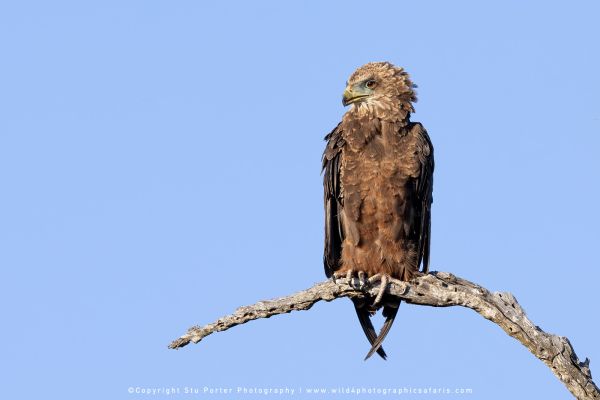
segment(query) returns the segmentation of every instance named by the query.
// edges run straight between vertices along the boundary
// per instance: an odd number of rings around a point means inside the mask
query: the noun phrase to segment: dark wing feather
[[[325,227],[324,260],[324,268],[327,277],[331,277],[333,273],[339,268],[339,260],[341,256],[341,245],[344,238],[341,226],[341,222],[338,217],[343,201],[340,188],[340,183],[339,174],[341,151],[344,141],[341,136],[340,124],[334,130],[325,137],[328,142],[324,152],[322,162],[324,185]]]
[[[383,342],[390,330],[394,322],[400,303],[400,299],[394,305],[390,306],[386,305],[384,308],[383,315],[386,319],[381,329],[379,334],[373,342],[368,335],[370,341],[372,346],[365,358],[365,362],[369,358],[376,352],[385,360],[386,358],[385,351],[383,356],[380,352],[383,352],[383,348],[381,346]]]
[[[376,332],[371,320],[370,314],[365,305],[358,300],[352,299],[356,312],[358,318],[364,333],[372,347],[372,350],[367,358],[369,357],[376,351],[381,358],[385,360],[387,356],[381,344],[385,336],[383,338],[379,339]]]
[[[415,123],[412,128],[419,142],[419,150],[417,155],[420,163],[420,172],[418,177],[415,181],[415,186],[418,204],[418,226],[415,227],[415,233],[418,239],[418,266],[422,263],[423,267],[422,272],[427,273],[429,269],[431,228],[431,210],[433,181],[434,161],[433,146],[429,137],[426,131],[421,124]]]

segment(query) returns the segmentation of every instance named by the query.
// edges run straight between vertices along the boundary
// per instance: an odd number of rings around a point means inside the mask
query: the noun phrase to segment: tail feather
[[[357,301],[353,301],[354,303],[355,309],[362,328],[370,344],[373,346],[376,342],[378,340],[375,329],[371,321],[370,315],[368,310],[362,305]],[[380,342],[375,350],[371,349],[372,351],[371,356],[375,351],[385,360],[387,356],[384,350],[381,346]]]
[[[365,358],[365,361],[373,355],[377,351],[378,353],[385,338],[389,332],[392,326],[397,313],[399,308],[399,303],[395,306],[385,306],[383,311],[383,315],[387,318],[384,323],[379,334],[376,338],[374,342],[371,342],[372,346]]]

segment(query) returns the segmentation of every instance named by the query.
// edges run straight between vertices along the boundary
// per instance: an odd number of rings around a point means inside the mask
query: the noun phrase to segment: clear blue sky
[[[242,305],[304,289],[324,278],[322,264],[323,219],[320,162],[324,136],[342,117],[341,95],[348,75],[364,62],[386,60],[405,67],[419,86],[415,120],[425,124],[436,150],[432,256],[433,269],[452,272],[494,290],[513,292],[534,322],[548,331],[569,337],[580,357],[590,357],[592,372],[600,376],[597,311],[599,225],[600,77],[600,6],[595,2],[440,1],[402,2],[256,2],[138,1],[62,2],[21,1],[0,4],[0,247],[2,323],[0,359],[3,397],[14,399],[139,399],[168,397],[128,394],[128,387],[289,387],[427,387],[472,388],[476,399],[534,398],[567,399],[570,395],[542,363],[497,327],[470,310],[403,306],[385,345],[390,359],[362,361],[368,347],[349,300],[319,304],[311,310],[245,324],[179,351],[167,350],[168,343],[194,324],[208,323]],[[464,396],[402,396],[410,399]]]

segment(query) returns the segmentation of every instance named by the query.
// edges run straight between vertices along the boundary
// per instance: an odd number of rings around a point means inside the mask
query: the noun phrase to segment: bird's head
[[[360,67],[352,74],[348,80],[346,88],[343,95],[343,105],[346,106],[352,104],[359,105],[363,104],[387,108],[397,106],[408,105],[412,111],[411,103],[417,100],[414,89],[416,86],[411,82],[409,77],[403,68],[395,66],[388,62],[371,62]]]

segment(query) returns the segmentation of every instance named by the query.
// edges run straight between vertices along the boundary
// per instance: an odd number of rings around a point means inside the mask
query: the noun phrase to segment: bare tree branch
[[[412,304],[440,307],[461,306],[473,309],[485,318],[499,325],[506,333],[519,341],[537,357],[547,365],[577,399],[600,399],[600,391],[593,381],[589,367],[589,359],[581,363],[567,338],[547,333],[530,321],[514,296],[508,292],[500,293],[493,293],[478,285],[445,272],[435,272],[417,278],[410,282],[392,280],[388,285],[389,294]],[[331,301],[341,297],[360,298],[377,295],[379,289],[378,285],[358,289],[346,279],[338,279],[337,282],[329,281],[319,283],[308,289],[289,296],[267,301],[261,301],[253,305],[238,308],[235,312],[203,327],[195,326],[189,329],[187,333],[171,343],[168,348],[175,349],[183,347],[191,342],[196,343],[212,333],[226,330],[237,325],[261,318],[268,318],[274,315],[286,313],[296,310],[308,310],[318,301]]]

